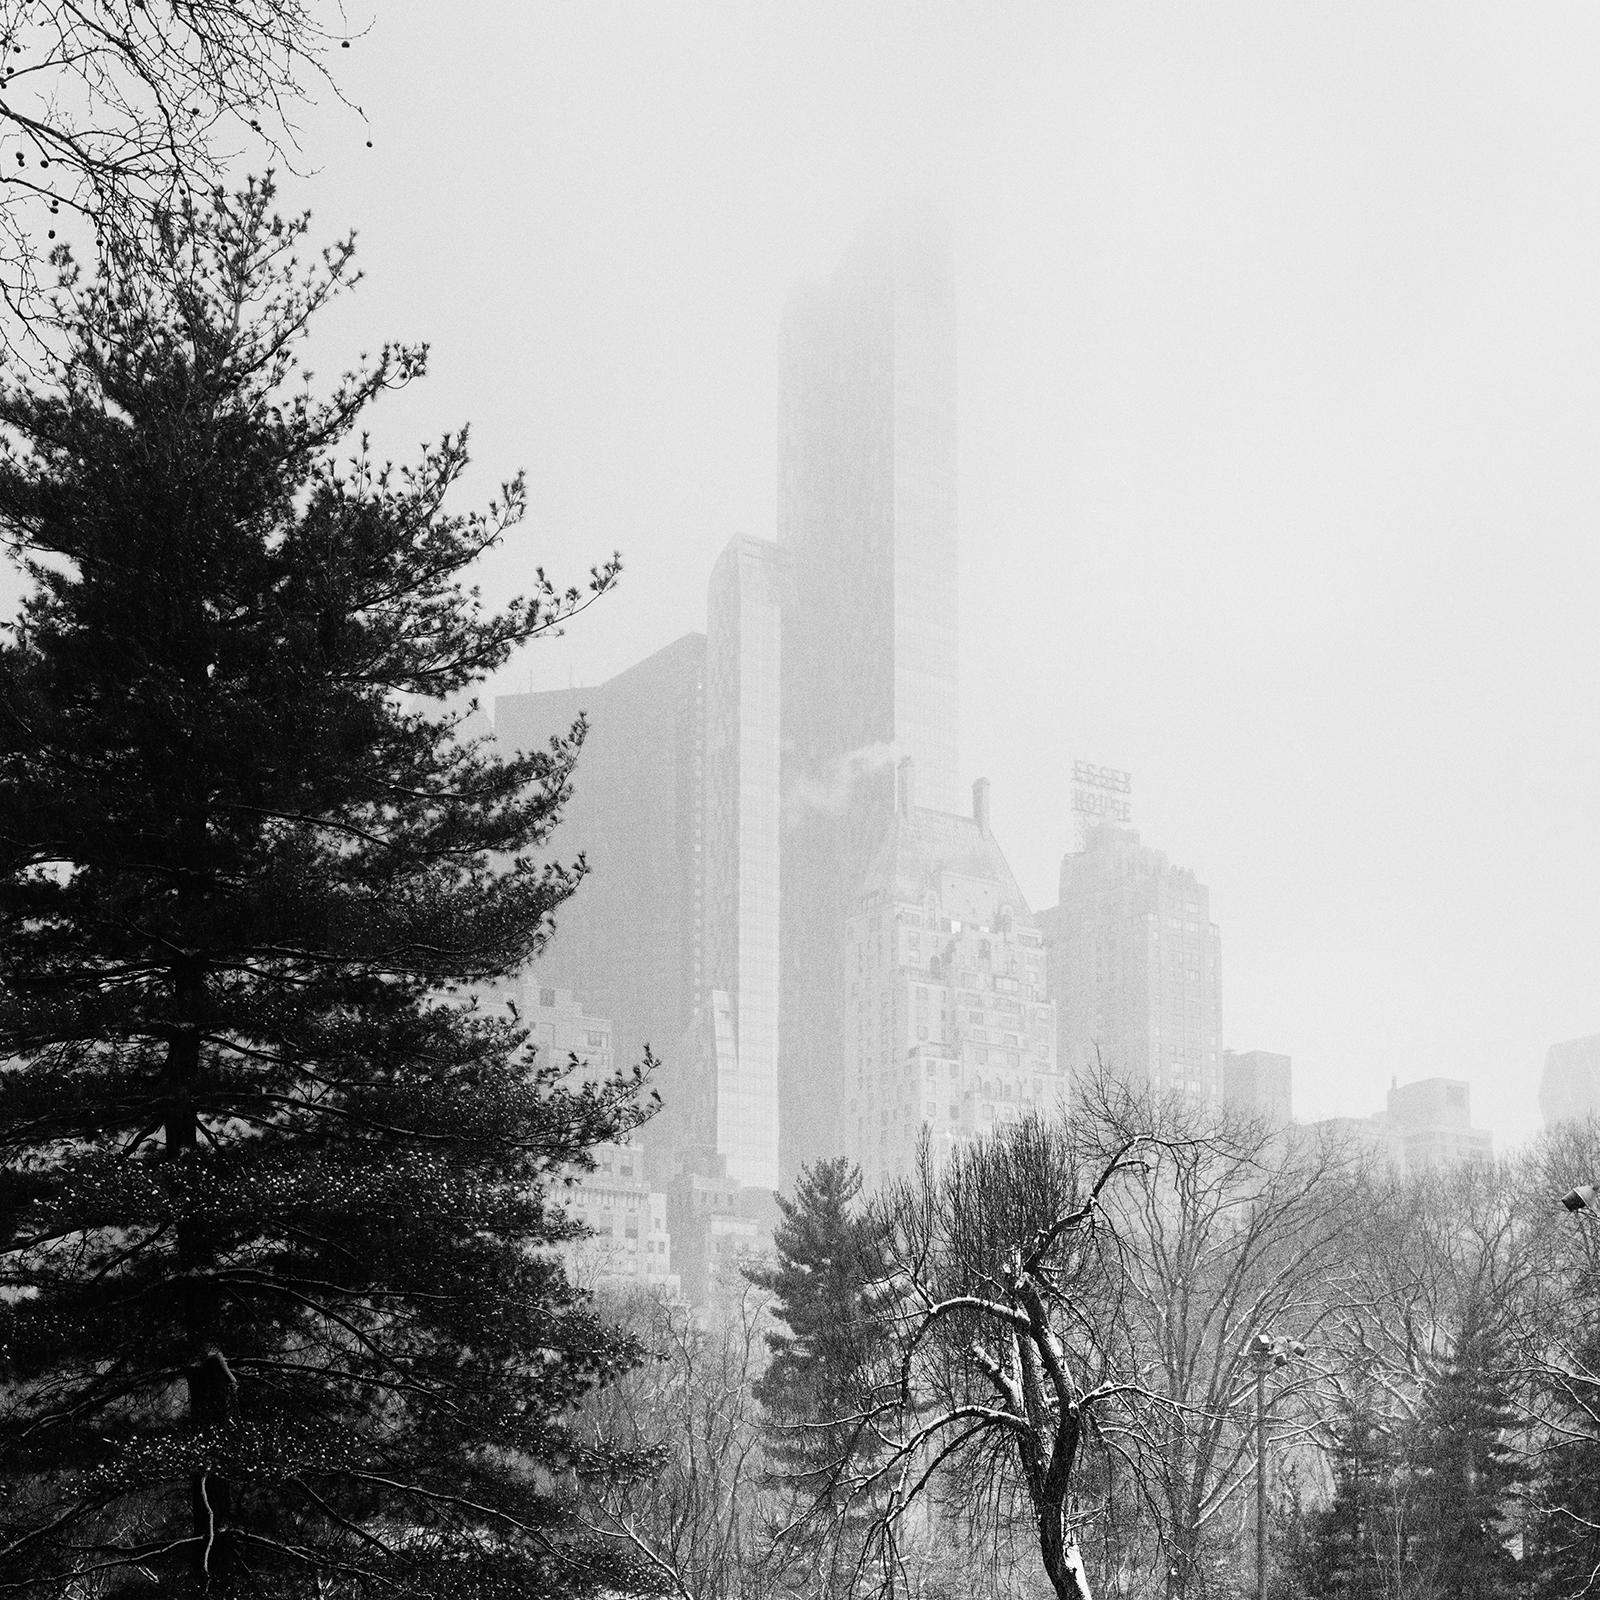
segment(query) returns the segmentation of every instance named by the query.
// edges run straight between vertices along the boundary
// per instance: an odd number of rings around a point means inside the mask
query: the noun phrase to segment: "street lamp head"
[[[1577,1212],[1584,1209],[1594,1209],[1596,1204],[1596,1189],[1593,1185],[1584,1184],[1578,1186],[1562,1197],[1562,1204],[1570,1212]]]
[[[1306,1347],[1301,1341],[1284,1336],[1272,1336],[1264,1332],[1256,1332],[1248,1342],[1247,1349],[1252,1360],[1264,1369],[1269,1363],[1274,1367],[1281,1367],[1291,1359],[1303,1357],[1306,1353]]]

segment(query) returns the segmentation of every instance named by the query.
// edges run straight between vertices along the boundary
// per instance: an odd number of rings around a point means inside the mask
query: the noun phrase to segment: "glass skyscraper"
[[[843,1147],[840,1104],[845,1032],[844,931],[862,879],[895,812],[895,768],[910,758],[923,806],[955,814],[962,806],[957,739],[957,536],[955,474],[955,327],[950,252],[943,231],[928,218],[896,215],[861,237],[828,285],[797,294],[785,318],[780,385],[778,535],[790,563],[782,668],[783,790],[781,1069],[783,1175]]]
[[[705,693],[705,825],[704,894],[706,987],[718,998],[705,1008],[712,1017],[726,1011],[733,1025],[707,1062],[714,1145],[729,1177],[748,1187],[775,1189],[779,1186],[778,1113],[780,750],[783,552],[770,542],[739,536],[725,550],[714,568],[709,588]]]
[[[497,696],[494,733],[504,749],[527,750],[566,730],[580,713],[588,715],[589,729],[573,778],[571,796],[549,846],[554,859],[569,862],[583,852],[590,869],[575,895],[555,913],[555,934],[533,967],[541,985],[571,989],[590,1010],[613,1021],[615,1059],[626,1067],[639,1061],[647,1045],[666,1059],[690,1026],[703,981],[702,876],[705,635],[689,633],[599,686]],[[690,1087],[680,1063],[667,1058],[656,1083],[666,1108],[640,1132],[659,1177],[665,1179],[689,1113]]]

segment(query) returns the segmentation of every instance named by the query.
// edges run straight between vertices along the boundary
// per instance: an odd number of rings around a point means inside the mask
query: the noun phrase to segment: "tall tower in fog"
[[[911,759],[921,805],[950,813],[961,809],[957,715],[956,363],[952,271],[947,238],[931,219],[901,214],[885,220],[858,240],[829,284],[797,293],[786,314],[780,375],[778,535],[790,563],[782,685],[785,800],[782,905],[781,1083],[784,1174],[840,1147],[837,1096],[843,1050],[844,930],[856,890],[895,812],[895,765]]]
[[[779,993],[780,703],[784,553],[770,542],[738,536],[726,548],[714,568],[709,588],[705,693],[705,808],[703,879],[706,979],[700,1047],[709,1106],[707,1140],[724,1160],[728,1177],[747,1187],[774,1189],[779,1186],[778,1026]]]
[[[931,220],[896,215],[861,237],[828,286],[798,292],[785,315],[780,383],[778,535],[794,560],[794,609],[784,701],[785,729],[797,761],[823,779],[853,753],[888,746],[915,763],[920,801],[933,809],[958,812],[966,802],[958,770],[957,673],[956,363],[952,273],[947,239]],[[878,786],[893,804],[892,763],[885,761]]]

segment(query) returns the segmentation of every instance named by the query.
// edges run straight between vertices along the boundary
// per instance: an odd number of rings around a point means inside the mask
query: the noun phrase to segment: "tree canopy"
[[[294,138],[293,113],[314,85],[332,86],[326,58],[334,45],[352,42],[344,15],[309,0],[179,0],[153,5],[141,0],[85,6],[62,0],[0,0],[0,296],[25,317],[47,309],[39,272],[60,226],[81,218],[108,248],[144,250],[156,243],[156,219],[187,199],[203,198],[242,144],[264,145],[279,157]]]

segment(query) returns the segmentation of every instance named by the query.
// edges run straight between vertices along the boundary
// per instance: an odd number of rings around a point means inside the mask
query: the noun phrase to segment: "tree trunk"
[[[1045,1569],[1059,1600],[1092,1600],[1089,1582],[1076,1538],[1068,1532],[1063,1511],[1045,1512],[1040,1519],[1041,1552]]]
[[[177,1262],[180,1275],[177,1310],[189,1362],[186,1374],[191,1425],[200,1430],[225,1426],[238,1419],[237,1381],[216,1342],[220,1307],[214,1287],[200,1280],[215,1264],[214,1231],[204,1216],[186,1215],[176,1220]],[[170,1040],[166,1062],[165,1153],[168,1160],[194,1160],[198,1149],[199,1118],[195,1103],[201,1064],[200,1010],[204,999],[203,983],[192,970],[180,970],[174,980],[175,1010],[184,1023]],[[228,1577],[233,1569],[231,1484],[213,1472],[202,1469],[190,1478],[191,1573],[204,1585]]]

